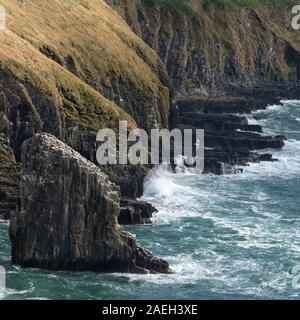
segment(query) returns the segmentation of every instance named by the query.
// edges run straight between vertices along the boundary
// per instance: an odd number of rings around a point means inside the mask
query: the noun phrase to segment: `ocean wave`
[[[288,105],[296,107],[300,107],[300,100],[281,100],[280,103],[286,105]]]
[[[287,110],[286,105],[280,104],[273,104],[275,105],[270,105],[268,106],[264,109],[259,109],[255,111],[252,112],[253,115],[267,113],[279,112],[281,113]]]
[[[7,288],[9,289],[0,289],[0,300],[4,300],[6,299],[10,296],[14,295],[15,296],[23,296],[31,294],[34,290],[34,288],[32,288],[28,290],[17,290],[11,289]]]
[[[249,115],[245,115],[245,116],[247,120],[249,125],[260,125],[261,122],[253,117],[254,116]]]
[[[145,191],[144,193],[144,197],[149,198],[155,197],[159,197],[163,198],[172,196],[180,187],[179,185],[175,184],[173,180],[174,176],[169,170],[166,166],[162,165],[163,166],[158,166],[151,171],[145,180],[144,187]]]
[[[138,227],[131,228],[154,254],[167,260],[174,273],[166,275],[156,274],[103,274],[83,273],[78,274],[54,272],[49,273],[38,270],[16,270],[30,289],[25,291],[0,290],[0,299],[15,298],[39,299],[50,298],[55,294],[67,299],[76,295],[90,299],[106,296],[117,293],[119,297],[135,297],[149,290],[147,297],[163,296],[172,291],[171,297],[182,298],[197,296],[229,298],[236,297],[257,298],[300,297],[291,289],[291,276],[287,270],[298,262],[300,247],[300,218],[295,209],[300,206],[297,204],[300,172],[300,141],[290,137],[282,150],[270,150],[279,161],[275,162],[249,163],[242,174],[217,176],[213,175],[196,175],[182,169],[174,175],[166,166],[156,166],[146,178],[143,198],[153,204],[160,211],[153,216],[153,225],[145,232]],[[266,116],[247,116],[250,124],[262,124],[265,129],[279,134],[297,130],[295,119],[300,116],[292,108],[300,102],[282,101],[282,105],[270,106],[265,110],[258,112],[268,112]],[[48,289],[57,288],[57,293],[46,292],[44,288],[37,288],[40,280]],[[33,272],[34,283],[28,273]]]
[[[206,279],[210,279],[216,275],[220,275],[220,271],[212,266],[208,266],[197,259],[193,258],[191,254],[179,254],[172,256],[164,256],[163,258],[168,261],[173,272],[174,273],[166,275],[156,274],[148,274],[144,275],[132,274],[120,274],[115,276],[122,277],[127,277],[130,282],[142,281],[148,283],[160,285],[185,284],[194,284],[202,280]]]

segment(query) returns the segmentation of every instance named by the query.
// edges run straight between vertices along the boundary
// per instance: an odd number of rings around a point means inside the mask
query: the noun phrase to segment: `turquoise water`
[[[1,224],[0,247],[0,261],[4,262],[7,270],[7,289],[0,291],[0,298],[5,299],[282,299],[300,299],[300,289],[293,288],[292,283],[293,278],[292,269],[300,263],[300,131],[300,101],[287,101],[278,106],[272,106],[251,116],[250,122],[262,124],[267,134],[285,134],[288,138],[285,148],[272,153],[280,160],[274,163],[251,164],[242,175],[222,176],[201,176],[184,173],[172,174],[161,167],[153,171],[147,183],[144,198],[152,202],[159,210],[152,226],[126,228],[131,232],[136,234],[141,244],[169,262],[175,273],[170,275],[134,275],[120,274],[112,275],[89,273],[49,272],[37,270],[23,270],[10,266],[10,247],[7,232],[9,226]]]

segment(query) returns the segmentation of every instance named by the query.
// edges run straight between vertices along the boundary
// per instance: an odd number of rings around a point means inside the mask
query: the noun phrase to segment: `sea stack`
[[[84,158],[78,153],[53,136],[45,133],[37,134],[24,142],[22,149],[21,198],[20,210],[11,216],[10,235],[12,246],[12,263],[26,267],[33,267],[54,270],[145,273],[149,272],[170,273],[169,265],[164,261],[154,256],[139,246],[133,236],[123,231],[117,221],[120,210],[120,196],[119,187],[109,181],[108,177],[95,165]]]

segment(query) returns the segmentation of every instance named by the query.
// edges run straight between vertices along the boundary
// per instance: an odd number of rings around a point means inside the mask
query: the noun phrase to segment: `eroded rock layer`
[[[207,99],[202,97],[195,97],[187,99],[182,99],[177,102],[177,126],[182,129],[204,129],[205,157],[204,173],[225,174],[239,173],[243,171],[242,166],[246,166],[250,162],[255,163],[263,161],[277,161],[268,153],[257,152],[257,150],[270,149],[281,149],[284,145],[285,137],[280,135],[272,136],[262,135],[264,129],[259,125],[249,124],[248,120],[245,114],[251,111],[259,108],[259,99],[247,99],[247,97],[235,96],[227,97],[219,97]]]

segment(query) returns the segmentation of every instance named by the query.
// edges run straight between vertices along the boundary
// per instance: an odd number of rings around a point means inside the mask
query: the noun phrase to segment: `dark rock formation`
[[[152,213],[157,212],[157,210],[152,205],[145,201],[128,199],[129,198],[122,198],[121,201],[121,207],[119,219],[119,223],[122,225],[146,224],[151,224]]]
[[[143,165],[133,165],[127,164],[129,165],[111,165],[101,166],[101,170],[103,170],[108,176],[111,181],[116,184],[120,187],[122,197],[130,198],[135,199],[142,196],[143,192],[143,183],[146,176],[148,172],[151,168],[151,166]]]
[[[12,244],[12,263],[27,267],[33,267],[57,270],[87,270],[101,272],[155,272],[166,273],[170,272],[168,264],[164,261],[155,257],[150,253],[139,247],[133,236],[123,231],[117,221],[120,209],[119,205],[120,201],[119,188],[108,180],[107,176],[97,167],[72,149],[51,135],[47,134],[38,134],[26,141],[23,146],[22,159],[23,168],[21,178],[21,206],[20,211],[12,215],[10,230],[10,236]]]
[[[245,166],[250,162],[271,161],[275,161],[271,154],[259,154],[252,151],[263,149],[278,149],[284,146],[285,137],[281,136],[264,136],[260,135],[263,131],[260,125],[249,125],[244,113],[249,113],[253,110],[258,109],[257,105],[264,99],[258,95],[257,100],[253,97],[248,100],[246,96],[217,97],[208,99],[202,97],[196,98],[182,99],[177,102],[177,120],[176,125],[183,130],[188,128],[205,130],[205,173],[224,174],[240,173],[242,170],[239,166]],[[241,114],[233,114],[235,110]]]
[[[20,168],[16,162],[12,149],[8,146],[4,140],[0,139],[0,219],[9,219],[11,213],[15,211],[18,202],[19,196],[19,172]]]
[[[74,121],[68,118],[60,107],[44,96],[29,84],[23,85],[15,78],[5,73],[0,73],[0,136],[10,150],[18,165],[16,174],[12,180],[12,175],[6,175],[0,182],[0,189],[6,190],[7,186],[3,179],[12,185],[18,185],[15,189],[18,194],[19,183],[15,181],[20,172],[21,150],[21,146],[25,140],[40,132],[46,132],[54,135],[59,139],[63,141],[90,161],[96,163],[95,146],[96,128],[92,130],[85,128],[83,124],[79,125]],[[113,182],[119,185],[121,189],[122,195],[134,198],[142,195],[143,180],[146,174],[148,169],[144,167],[133,166],[123,167],[113,166],[113,168],[108,167],[103,169]],[[0,208],[6,206],[9,201],[9,207],[16,206],[16,201],[12,198],[4,198],[0,197]],[[6,166],[7,162],[3,160],[0,165]],[[6,215],[8,215],[6,208],[5,210]],[[104,116],[103,121],[107,121]]]

